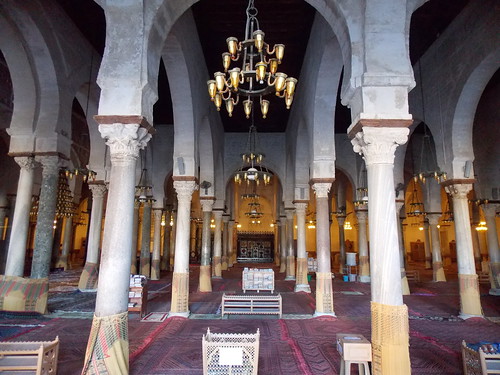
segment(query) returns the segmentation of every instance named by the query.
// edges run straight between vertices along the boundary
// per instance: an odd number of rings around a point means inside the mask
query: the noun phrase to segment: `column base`
[[[171,309],[169,315],[172,314],[185,314],[189,315],[188,301],[189,299],[189,273],[184,273],[174,272],[172,280],[172,290]],[[175,315],[180,316],[182,315]]]
[[[174,312],[170,311],[167,316],[168,318],[173,317],[178,317],[189,318],[190,314],[190,311],[184,312]]]
[[[425,264],[425,269],[431,269],[432,267],[432,263],[430,259],[426,259]]]
[[[86,262],[81,274],[79,281],[78,288],[80,291],[84,292],[97,291],[98,275],[98,264],[94,263]]]
[[[87,347],[82,375],[98,374],[128,374],[129,366],[128,317],[128,312],[126,311],[115,315],[99,317],[94,315],[92,326]]]
[[[68,257],[66,256],[59,256],[57,260],[55,266],[55,268],[63,268],[64,272],[65,271],[69,269],[68,261]]]
[[[223,279],[222,276],[212,276],[211,279],[215,279],[220,280],[218,279]]]
[[[213,277],[217,277],[221,278],[222,276],[222,268],[221,257],[219,256],[214,256],[213,259]]]
[[[199,289],[197,289],[201,292],[210,292],[212,291],[211,278],[211,266],[209,265],[203,265],[205,266],[200,266],[199,285]]]
[[[442,265],[442,262],[434,262],[433,265],[433,281],[436,282],[444,282],[446,281],[446,277],[444,271],[444,269]]]
[[[489,291],[489,294],[492,295],[496,296],[500,296],[500,289],[495,288],[491,288]]]
[[[459,283],[460,301],[460,306],[461,308],[459,316],[470,317],[483,317],[483,312],[480,301],[480,296],[479,289],[478,278],[477,274],[458,274]]]
[[[459,315],[458,315],[461,319],[466,320],[472,318],[483,318],[484,320],[484,316],[483,315],[479,315],[469,314],[459,313]]]
[[[149,258],[142,258],[141,256],[140,261],[140,274],[145,276],[148,278],[150,278],[150,271],[151,267],[150,260]]]
[[[411,294],[407,277],[404,275],[401,280],[402,291],[402,295],[409,295]]]
[[[321,312],[320,312],[316,310],[313,315],[313,317],[317,317],[326,316],[336,317],[336,314],[332,312],[331,313]]]
[[[151,280],[159,280],[160,278],[160,260],[152,260],[151,267]]]
[[[294,289],[294,292],[302,292],[311,293],[311,290],[310,285],[306,284],[297,284]]]
[[[358,278],[358,281],[362,283],[370,283],[371,281],[371,276],[360,275]]]
[[[411,375],[411,368],[409,352],[409,329],[408,310],[406,305],[387,305],[375,302],[371,302],[372,340],[372,370],[373,374],[395,375]]]
[[[289,256],[287,257],[286,272],[286,276],[285,280],[295,280],[295,256]]]
[[[43,314],[47,314],[47,306],[49,286],[48,278],[35,279],[31,279],[15,276],[10,276],[0,275],[0,310],[7,311],[37,312]]]
[[[332,273],[330,272],[316,272],[316,312],[321,313],[331,314],[335,314],[333,306],[333,296]]]
[[[297,258],[296,261],[297,269],[296,273],[296,277],[297,285],[308,285],[308,278],[307,280],[308,269],[307,258]]]
[[[285,281],[294,281],[296,280],[295,276],[286,276],[285,279]]]
[[[286,262],[283,262],[283,260],[280,264],[280,268],[279,273],[285,273],[286,271]]]
[[[137,267],[134,263],[133,265],[131,265],[130,269],[130,273],[134,275],[138,274],[137,273]]]
[[[227,257],[223,256],[221,262],[221,270],[223,271],[228,269],[228,262]]]

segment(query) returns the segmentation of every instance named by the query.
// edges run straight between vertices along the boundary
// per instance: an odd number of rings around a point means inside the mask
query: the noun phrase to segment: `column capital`
[[[357,219],[358,220],[358,224],[366,224],[368,216],[368,210],[355,210]]]
[[[193,192],[198,189],[198,186],[195,181],[177,181],[173,180],[173,186],[176,191],[179,203],[190,203],[191,201]]]
[[[101,137],[105,139],[106,143],[110,148],[110,153],[112,161],[127,160],[133,160],[138,158],[140,149],[143,149],[151,138],[151,135],[146,128],[142,127],[138,124],[132,123],[114,123],[110,124],[103,124],[99,125],[99,130],[101,134]]]
[[[293,220],[294,212],[296,210],[292,209],[286,209],[286,219],[289,220]]]
[[[92,193],[92,197],[95,198],[103,198],[107,191],[107,186],[104,184],[89,183],[88,186]]]
[[[431,214],[427,214],[426,216],[428,220],[428,223],[433,226],[436,225],[438,225],[439,219],[441,216],[441,214],[439,213],[429,213]]]
[[[212,211],[215,200],[213,199],[208,199],[204,198],[199,200],[202,207],[202,211],[205,212],[210,212]]]
[[[297,215],[301,214],[305,215],[305,214],[307,207],[308,204],[305,202],[294,202],[295,210]]]
[[[336,219],[337,217],[337,221],[339,225],[339,226],[343,226],[345,222],[346,217],[344,216],[337,216]]]
[[[223,214],[222,219],[224,223],[229,223],[229,220],[230,216],[226,214]]]
[[[312,187],[315,192],[317,198],[327,198],[331,187],[331,182],[321,182],[317,183],[313,183]]]
[[[216,219],[217,219],[221,220],[223,215],[223,211],[221,210],[213,210],[213,214],[215,218]]]
[[[20,167],[20,168],[28,171],[32,170],[36,167],[36,163],[34,158],[30,156],[16,156],[15,158],[14,156],[14,160]]]
[[[161,219],[163,212],[162,208],[153,208],[153,212],[154,218],[159,220],[160,219]]]
[[[41,164],[42,166],[42,174],[45,175],[53,175],[58,173],[60,166],[61,168],[62,159],[59,158],[59,156],[53,155],[44,155],[42,156],[36,156],[35,160]]]
[[[444,187],[446,192],[451,195],[452,198],[463,199],[467,199],[468,192],[469,193],[472,189],[472,184],[464,184],[459,183],[455,184],[451,184],[447,185]]]
[[[407,142],[409,132],[408,128],[374,127],[363,127],[361,131],[355,134],[354,138],[351,141],[355,152],[362,155],[367,166],[374,164],[393,164],[396,147]]]
[[[498,209],[500,208],[500,205],[498,204],[486,203],[488,204],[485,204],[481,205],[483,211],[485,215],[485,217],[490,218],[494,218]]]

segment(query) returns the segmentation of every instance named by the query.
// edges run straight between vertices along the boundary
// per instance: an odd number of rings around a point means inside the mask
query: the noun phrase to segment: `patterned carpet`
[[[193,266],[190,275],[190,309],[194,319],[170,318],[162,322],[141,322],[138,314],[129,314],[130,360],[130,374],[150,375],[157,374],[202,375],[202,336],[209,327],[212,332],[254,333],[260,329],[259,374],[285,375],[336,375],[340,368],[340,357],[335,345],[336,333],[359,333],[371,340],[370,301],[370,284],[343,282],[338,274],[334,281],[334,307],[337,317],[312,318],[315,308],[315,279],[310,282],[313,293],[293,293],[294,281],[284,281],[285,275],[276,271],[276,292],[282,294],[284,319],[273,317],[232,316],[228,319],[217,319],[222,293],[241,293],[241,265],[223,273],[224,279],[212,281],[213,293],[197,292],[199,266]],[[488,285],[481,285],[481,302],[485,314],[489,319],[471,319],[464,321],[458,317],[459,307],[458,289],[456,278],[444,283],[431,283],[432,274],[422,269],[421,276],[422,282],[410,283],[412,294],[404,297],[410,316],[410,356],[413,375],[462,375],[461,342],[500,341],[500,298],[487,295]],[[79,275],[78,269],[66,273],[58,272],[50,277],[49,310],[58,312],[50,315],[0,313],[0,340],[52,340],[57,334],[60,338],[59,373],[65,375],[80,375],[95,302],[95,293],[81,293],[76,288]],[[170,311],[171,286],[171,272],[158,281],[148,283],[149,292],[148,313]],[[301,315],[302,319],[288,319],[294,314]],[[74,311],[81,312],[77,319]],[[268,269],[270,265],[258,265]]]

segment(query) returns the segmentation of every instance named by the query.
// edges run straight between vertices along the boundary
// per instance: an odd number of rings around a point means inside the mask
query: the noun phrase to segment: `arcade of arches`
[[[100,47],[82,30],[70,2],[61,0],[5,1],[0,3],[0,310],[47,314],[51,271],[81,269],[78,289],[97,295],[83,372],[119,374],[128,372],[128,290],[130,274],[142,274],[153,281],[170,276],[172,287],[169,316],[190,318],[190,268],[199,267],[198,291],[212,293],[212,284],[238,263],[257,268],[260,263],[272,264],[297,293],[309,293],[315,302],[314,316],[336,317],[332,276],[349,273],[345,260],[356,254],[356,282],[371,284],[371,338],[374,357],[373,374],[411,374],[407,307],[402,297],[412,293],[406,273],[416,264],[428,270],[433,283],[455,281],[459,287],[457,313],[463,319],[484,317],[478,276],[489,278],[489,295],[500,296],[500,252],[498,238],[500,201],[499,94],[500,39],[498,4],[493,0],[465,0],[438,35],[415,53],[419,25],[412,22],[437,0],[283,1],[281,6],[305,6],[311,16],[297,72],[298,82],[293,103],[285,117],[257,120],[259,150],[266,155],[262,162],[272,175],[270,183],[235,183],[234,174],[240,167],[249,123],[240,121],[238,129],[227,115],[214,109],[205,85],[212,74],[208,53],[220,56],[222,49],[208,48],[202,30],[206,0],[88,1],[104,24],[87,24],[103,39]],[[313,285],[308,277],[308,257],[316,260]],[[116,333],[103,348],[97,337],[112,330]],[[269,111],[276,110],[285,103],[274,103]]]

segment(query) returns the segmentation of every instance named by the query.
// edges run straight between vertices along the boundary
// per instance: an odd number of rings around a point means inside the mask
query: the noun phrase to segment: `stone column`
[[[171,228],[170,239],[170,251],[169,266],[169,270],[173,272],[174,262],[176,241],[177,223],[177,210],[176,210],[172,212],[172,218],[173,224]]]
[[[8,242],[8,251],[5,272],[5,276],[14,276],[23,277],[29,225],[29,216],[32,204],[32,197],[33,183],[35,163],[33,157],[15,157],[14,159],[21,168],[19,178],[17,190],[17,196],[11,228],[11,237],[17,240]]]
[[[357,209],[356,213],[358,224],[358,235],[359,257],[359,281],[365,283],[370,283],[370,269],[368,249],[367,234],[367,218],[368,214],[367,210],[361,209]]]
[[[134,200],[134,207],[133,224],[132,235],[131,258],[131,262],[130,273],[135,275],[137,272],[137,249],[138,235],[139,215],[140,207],[140,203]]]
[[[409,326],[407,306],[403,304],[401,274],[400,252],[394,182],[394,157],[397,146],[406,143],[410,129],[401,127],[373,127],[363,126],[351,141],[355,152],[362,154],[366,164],[368,181],[369,210],[368,214],[370,226],[369,235],[370,241],[371,285],[372,348],[374,357],[379,359],[373,362],[373,373],[379,374],[384,369],[393,369],[386,374],[411,374],[411,368],[409,354]]]
[[[227,270],[228,268],[228,231],[229,219],[229,215],[223,215],[222,219],[223,221],[222,245],[222,253],[221,266],[221,270]]]
[[[287,241],[286,232],[286,217],[281,215],[279,223],[280,233],[280,268],[279,272],[281,273],[285,273],[286,271],[287,249],[286,245]]]
[[[331,182],[313,182],[312,187],[315,192],[316,198],[316,238],[318,271],[316,275],[316,305],[315,316],[327,315],[335,317],[333,301],[333,288],[331,266],[331,259],[329,210],[328,194],[331,186]]]
[[[212,258],[213,266],[213,278],[222,278],[221,268],[222,248],[222,235],[221,231],[222,227],[222,210],[214,210],[214,219],[215,223],[214,234],[214,241],[213,260]]]
[[[234,226],[235,222],[234,220],[230,220],[228,224],[228,258],[229,264],[228,262],[228,267],[231,268],[235,262],[234,249],[233,244],[234,240]]]
[[[203,214],[202,235],[202,244],[200,268],[199,283],[199,292],[212,292],[211,275],[211,267],[210,263],[211,249],[211,232],[210,228],[212,213],[212,209],[214,202],[213,198],[209,199],[205,198],[200,200],[202,207]]]
[[[145,147],[151,137],[146,128],[137,125],[145,119],[139,116],[135,119],[136,123],[116,123],[117,119],[131,120],[129,116],[98,116],[101,123],[99,130],[109,147],[111,164],[110,178],[100,264],[97,296],[94,316],[86,352],[83,373],[88,374],[98,372],[98,368],[108,368],[121,369],[124,374],[128,372],[129,345],[128,340],[128,303],[134,207],[136,161],[139,156],[139,150]],[[106,337],[106,343],[102,342],[101,337]],[[112,336],[106,333],[111,331],[115,333]]]
[[[143,206],[142,225],[141,247],[140,262],[140,274],[144,275],[148,278],[150,277],[151,259],[151,252],[150,248],[151,236],[151,202],[145,202]]]
[[[441,251],[439,231],[438,224],[440,214],[435,214],[431,213],[427,215],[430,232],[430,239],[432,251],[432,258],[433,278],[433,282],[446,281],[446,278],[443,266]]]
[[[190,214],[192,195],[194,191],[198,188],[195,180],[175,180],[175,176],[173,184],[177,194],[177,202],[178,200],[176,229],[174,271],[172,281],[172,293],[171,308],[169,316],[178,316],[189,317],[189,308],[188,304],[189,296],[189,261],[190,219]]]
[[[339,233],[339,272],[340,274],[344,274],[345,265],[346,265],[345,243],[345,234],[344,230],[345,216],[337,216],[338,227]]]
[[[41,163],[43,168],[39,205],[37,219],[31,275],[31,279],[37,279],[48,278],[50,270],[53,240],[53,222],[55,218],[60,161],[58,156],[41,156],[36,159]]]
[[[161,246],[161,230],[162,208],[153,208],[154,226],[153,251],[152,257],[151,268],[151,280],[160,280],[160,268]]]
[[[430,243],[429,230],[429,225],[428,220],[424,219],[423,225],[424,231],[423,229],[424,235],[424,242],[425,262],[425,269],[431,269],[432,265],[432,256]]]
[[[306,246],[306,230],[305,219],[307,204],[306,202],[294,202],[295,209],[297,220],[297,266],[296,279],[295,292],[303,291],[309,293],[311,292],[307,277],[308,273],[308,268]]]
[[[108,188],[102,183],[93,183],[88,185],[92,195],[92,205],[90,221],[89,225],[86,261],[80,278],[78,287],[80,291],[86,292],[95,291],[97,288],[99,261],[99,249],[101,241],[101,232],[103,216],[104,198]]]
[[[404,241],[403,224],[403,220],[400,215],[401,209],[406,202],[402,199],[396,199],[396,219],[398,234],[398,240],[400,259],[400,269],[401,281],[402,295],[411,295],[410,291],[409,284],[406,274],[406,268],[407,264],[405,255],[406,253]]]
[[[295,280],[295,259],[293,237],[294,228],[293,219],[293,209],[286,209],[286,251],[287,255],[286,262],[286,275],[285,280]]]
[[[453,207],[457,255],[458,274],[460,294],[460,303],[461,305],[460,316],[465,319],[473,317],[482,317],[483,313],[480,301],[480,297],[478,279],[475,268],[470,221],[469,214],[468,200],[467,196],[472,188],[472,184],[456,182],[450,179],[445,187],[448,194],[450,194],[453,200]]]
[[[72,243],[73,237],[72,239],[73,229],[73,216],[69,216],[64,218],[63,240],[62,247],[61,255],[57,258],[56,268],[63,268],[64,271],[68,270],[69,266],[68,263],[68,259],[70,252],[72,248]]]
[[[161,260],[161,271],[169,271],[170,253],[170,245],[172,229],[170,222],[171,211],[167,210],[165,213],[165,224],[164,228],[163,247],[163,252]]]
[[[490,276],[491,288],[488,294],[495,295],[500,295],[500,252],[498,240],[498,236],[496,222],[496,212],[499,206],[495,204],[488,203],[481,206],[485,215],[486,224],[488,228],[487,233],[487,238],[488,250],[490,261]]]

